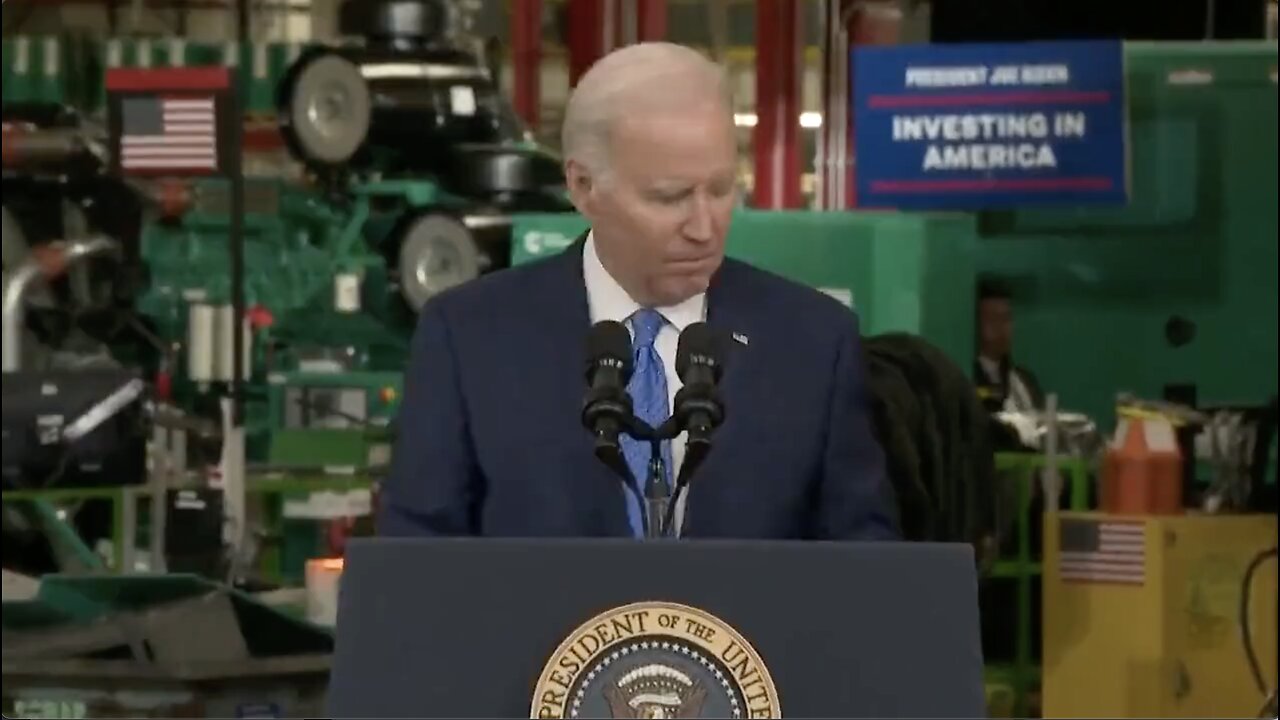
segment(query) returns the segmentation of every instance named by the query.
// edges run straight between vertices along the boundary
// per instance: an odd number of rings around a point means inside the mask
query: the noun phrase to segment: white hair
[[[723,104],[727,122],[731,122],[732,98],[726,74],[719,65],[692,48],[667,42],[647,42],[626,46],[601,58],[580,79],[568,100],[562,127],[562,153],[565,159],[581,163],[593,174],[607,175],[609,136],[612,124],[619,116],[647,110],[671,110],[715,100]]]

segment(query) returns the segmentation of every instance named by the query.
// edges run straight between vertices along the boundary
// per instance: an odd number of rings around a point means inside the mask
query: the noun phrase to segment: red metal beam
[[[231,79],[230,70],[225,67],[212,67],[158,68],[109,68],[106,73],[105,82],[108,91],[159,91],[174,92],[201,90],[222,90],[230,87]]]
[[[667,10],[667,0],[637,0],[637,17],[638,42],[659,41],[666,39],[668,19]]]
[[[800,68],[799,63],[799,2],[795,0],[756,0],[756,106],[757,122],[753,134],[755,177],[753,192],[753,206],[763,209],[791,209],[802,207],[799,153]]]
[[[899,43],[902,17],[900,9],[892,2],[859,2],[850,10],[847,27],[848,47],[849,78],[853,77],[852,50],[861,45],[890,45]],[[854,160],[849,165],[849,173],[847,178],[846,207],[853,208],[859,207],[856,182],[857,152],[854,136],[854,129],[857,119],[850,110],[847,141],[849,156]]]
[[[542,0],[514,0],[511,22],[511,39],[514,94],[514,110],[535,133],[539,126],[542,7]]]
[[[604,39],[606,30],[604,26],[606,19],[604,4],[613,0],[566,0],[568,60],[570,87],[575,86],[581,77],[606,51]]]

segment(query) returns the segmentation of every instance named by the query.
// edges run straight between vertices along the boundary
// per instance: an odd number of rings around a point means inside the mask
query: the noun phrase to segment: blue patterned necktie
[[[635,415],[642,421],[655,428],[667,420],[670,414],[666,374],[663,363],[654,345],[655,339],[667,320],[653,309],[641,309],[632,315],[634,371],[627,388],[633,402]],[[622,446],[626,460],[642,494],[648,477],[648,465],[651,454],[651,444],[647,441],[639,441],[623,435]],[[644,537],[643,508],[634,493],[627,492],[628,513],[633,533],[638,537]],[[670,441],[663,441],[661,448],[664,467],[664,479],[667,489],[671,487],[672,462]]]

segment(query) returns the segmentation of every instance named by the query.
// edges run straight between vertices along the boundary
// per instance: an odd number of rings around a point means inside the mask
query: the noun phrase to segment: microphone
[[[704,322],[690,324],[680,335],[676,355],[676,370],[684,385],[675,397],[675,415],[680,418],[680,424],[688,434],[690,444],[696,445],[709,443],[711,432],[723,422],[724,410],[717,391],[717,385],[723,372],[717,337]]]
[[[595,440],[594,453],[601,461],[623,479],[626,486],[638,496],[639,490],[627,464],[619,440],[620,433],[627,429],[634,416],[632,400],[626,388],[633,370],[631,336],[626,327],[617,321],[602,321],[593,326],[588,335],[586,351],[586,378],[588,389],[581,416],[584,426],[592,433]]]
[[[694,472],[705,459],[711,448],[711,433],[724,421],[724,406],[716,387],[723,373],[719,338],[704,322],[688,325],[679,338],[676,356],[676,371],[683,385],[675,396],[673,418],[687,433],[686,452],[667,513],[665,528],[673,528],[673,520],[678,498]]]

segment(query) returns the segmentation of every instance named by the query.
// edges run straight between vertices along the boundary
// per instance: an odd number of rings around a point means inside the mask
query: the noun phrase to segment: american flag
[[[215,100],[211,97],[163,98],[122,98],[121,151],[121,166],[123,170],[212,171],[217,171],[216,115]]]
[[[1142,585],[1145,580],[1146,551],[1145,542],[1145,523],[1141,521],[1069,519],[1065,518],[1060,521],[1060,545],[1059,576],[1065,582],[1108,583]]]

